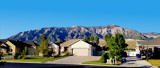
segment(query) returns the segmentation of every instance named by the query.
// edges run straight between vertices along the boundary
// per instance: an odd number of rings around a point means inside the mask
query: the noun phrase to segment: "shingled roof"
[[[145,45],[160,45],[160,36],[152,40],[146,41],[138,41],[138,44]]]
[[[67,47],[81,40],[79,39],[73,39],[69,40],[59,45],[62,47]]]
[[[2,40],[1,38],[0,43],[0,44],[4,43],[4,44],[8,41],[9,41],[16,46],[21,46],[19,47],[28,46],[36,46],[38,45],[34,42],[30,41],[24,42],[17,40],[11,39],[13,40],[4,39]]]

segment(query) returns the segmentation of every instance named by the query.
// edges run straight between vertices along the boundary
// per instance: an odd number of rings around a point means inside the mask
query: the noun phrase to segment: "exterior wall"
[[[74,54],[73,53],[73,49],[75,48],[78,49],[78,48],[82,49],[83,48],[88,49],[88,53],[89,51],[88,56],[92,56],[91,52],[92,54],[92,46],[89,44],[81,40],[77,42],[72,45],[68,48],[70,53]]]
[[[146,45],[145,44],[144,49],[147,49],[147,46],[148,46],[148,50],[150,47],[152,50],[153,53],[154,51],[155,46],[156,48],[160,48],[160,45],[150,45]]]
[[[0,48],[0,52],[5,53],[7,53],[7,50],[4,48]]]
[[[54,50],[54,51],[57,55],[59,52],[59,46],[57,45],[55,45]]]
[[[5,53],[7,53],[7,49],[5,48],[0,48],[0,52]],[[5,45],[5,44],[1,44],[0,46],[8,47]]]
[[[96,52],[96,48],[95,47],[91,47],[90,54],[90,56],[95,56]]]
[[[90,46],[91,45],[85,42],[80,40],[80,41],[77,42],[70,47],[73,48],[88,48],[88,50]]]
[[[68,47],[67,51],[68,51],[70,55],[73,55],[73,49],[72,51],[71,47]]]
[[[53,43],[50,45],[54,52],[57,54],[59,53],[59,46]]]
[[[60,52],[64,52],[64,47],[61,47]]]
[[[15,55],[16,51],[16,49],[15,45],[8,41],[7,40],[6,44],[9,45],[9,49],[12,49],[12,52],[9,52],[13,55]]]
[[[15,52],[13,55],[15,55],[17,53],[21,53],[22,49],[20,47],[16,47]]]
[[[28,55],[34,55],[36,51],[37,50],[33,47],[28,47]]]

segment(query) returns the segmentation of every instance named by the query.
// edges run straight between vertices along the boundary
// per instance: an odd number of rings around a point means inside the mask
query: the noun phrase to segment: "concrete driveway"
[[[63,58],[58,60],[46,62],[44,63],[57,64],[81,64],[83,62],[88,61],[99,60],[101,56],[68,56],[70,57]]]
[[[134,67],[147,68],[158,68],[156,67],[151,65],[151,64],[144,60],[139,59],[135,57],[127,57],[126,60],[127,61],[122,64],[118,66],[123,67]]]

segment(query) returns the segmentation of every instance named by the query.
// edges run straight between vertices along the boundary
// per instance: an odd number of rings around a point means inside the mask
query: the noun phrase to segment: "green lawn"
[[[38,56],[36,57],[30,57],[30,59],[13,59],[15,60],[11,59],[6,59],[1,61],[10,62],[27,62],[40,63],[48,61],[52,61],[66,57],[65,56],[63,57],[59,57],[55,58],[51,57],[49,58],[45,58]]]
[[[99,63],[99,60],[94,60],[96,61],[90,61],[82,62],[82,64],[86,64],[97,65],[120,65],[118,64],[109,64],[103,63]]]
[[[149,59],[148,62],[155,66],[156,66],[160,67],[160,59]]]

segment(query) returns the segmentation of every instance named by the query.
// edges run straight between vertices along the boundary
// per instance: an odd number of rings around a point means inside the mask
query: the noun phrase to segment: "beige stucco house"
[[[96,45],[91,44],[79,39],[72,39],[70,40],[69,40],[61,44],[60,43],[61,48],[61,52],[65,52],[68,51],[70,55],[77,56],[94,56],[96,53],[96,47],[99,47]]]
[[[149,56],[156,58],[158,58],[159,57],[160,59],[160,37],[158,37],[152,40],[146,41],[137,41],[136,46],[136,52],[137,54],[146,55],[148,49],[148,51]]]
[[[20,54],[23,50],[26,45],[28,48],[28,55],[34,55],[36,50],[36,46],[37,44],[33,42],[29,41],[27,42],[23,42],[16,40],[0,40],[0,52],[3,53],[8,53],[12,55],[15,55],[16,53]]]
[[[60,50],[60,46],[52,42],[50,42],[50,44],[49,48],[53,49],[53,51],[55,55],[59,54]]]

